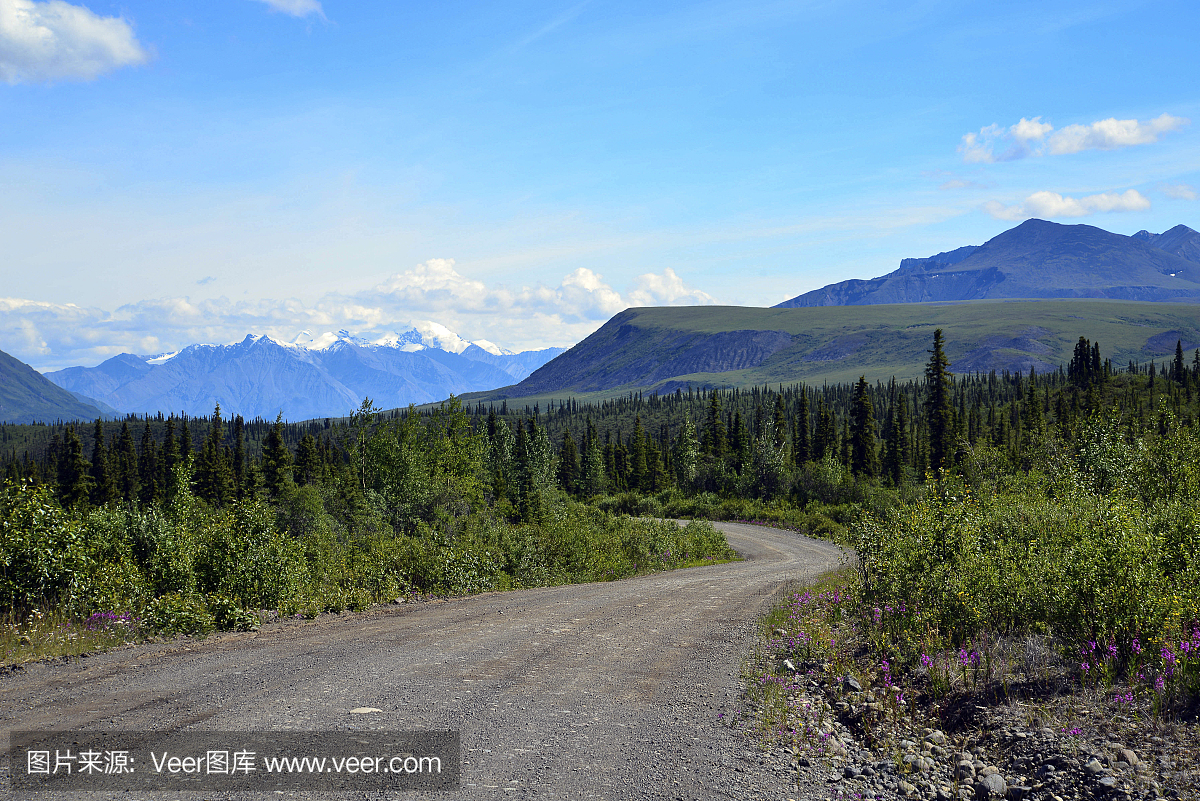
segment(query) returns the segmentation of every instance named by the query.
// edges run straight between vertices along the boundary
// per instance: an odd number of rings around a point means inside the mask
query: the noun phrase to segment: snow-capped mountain
[[[417,322],[406,329],[372,339],[344,331],[316,334],[304,330],[289,343],[263,335],[249,335],[241,342],[225,345],[195,344],[174,352],[147,356],[120,354],[93,368],[74,367],[45,374],[48,379],[64,389],[94,398],[121,411],[137,413],[183,412],[189,415],[208,415],[218,402],[226,413],[271,419],[281,412],[289,420],[347,415],[367,396],[379,407],[390,408],[439,401],[453,394],[493,389],[516,383],[565,350],[560,348],[514,353],[487,341],[469,342],[438,323]]]

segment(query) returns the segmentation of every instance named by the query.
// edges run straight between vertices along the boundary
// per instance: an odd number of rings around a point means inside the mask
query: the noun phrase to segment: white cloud
[[[712,304],[710,295],[687,286],[673,270],[640,275],[625,295],[609,286],[598,273],[580,267],[563,278],[558,286],[533,285],[514,289],[486,283],[460,274],[451,259],[432,259],[395,275],[371,289],[350,295],[331,292],[310,306],[295,300],[232,301],[222,298],[194,302],[187,298],[152,299],[125,305],[113,311],[0,297],[0,348],[42,369],[94,364],[122,352],[150,354],[172,351],[191,344],[239,342],[247,333],[265,334],[281,341],[294,341],[301,330],[316,333],[346,329],[371,338],[387,335],[422,320],[433,320],[469,340],[486,339],[513,350],[571,344],[587,336],[612,316],[630,306]]]
[[[1042,218],[1064,218],[1081,217],[1102,212],[1117,212],[1142,211],[1151,208],[1150,200],[1131,188],[1123,193],[1102,193],[1078,198],[1066,197],[1057,193],[1046,191],[1037,192],[1027,197],[1023,203],[1010,206],[991,201],[982,208],[995,218],[1006,220],[1022,220],[1033,217]]]
[[[1073,124],[1056,131],[1050,123],[1042,123],[1040,117],[1026,118],[1007,128],[994,124],[964,135],[958,149],[964,161],[970,163],[985,163],[1009,161],[1033,156],[1070,154],[1088,150],[1111,150],[1131,146],[1157,142],[1165,134],[1179,129],[1188,124],[1189,120],[1164,113],[1155,119],[1144,122],[1135,119],[1121,120],[1111,118],[1086,125]]]
[[[1158,187],[1160,191],[1169,198],[1183,200],[1196,200],[1198,196],[1197,192],[1193,186],[1186,184],[1165,184]]]
[[[30,0],[0,0],[0,79],[10,84],[78,79],[89,80],[123,66],[144,63],[148,54],[138,42],[129,23],[119,17],[100,17],[84,7],[57,0],[34,2]]]
[[[1112,118],[1095,122],[1090,125],[1070,125],[1058,131],[1048,138],[1046,146],[1050,154],[1069,154],[1091,149],[1106,150],[1156,142],[1165,134],[1182,128],[1189,120],[1165,114],[1147,122],[1132,120],[1119,120]]]
[[[258,0],[274,10],[301,18],[314,14],[324,17],[322,6],[318,0]]]
[[[715,299],[703,291],[687,288],[677,274],[667,267],[661,275],[650,273],[638,276],[634,289],[630,291],[628,298],[632,305],[641,306],[686,305],[706,305],[715,303]]]

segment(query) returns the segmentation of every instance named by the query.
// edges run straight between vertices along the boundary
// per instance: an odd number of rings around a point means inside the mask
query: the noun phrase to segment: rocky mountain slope
[[[1095,298],[1165,302],[1200,302],[1200,233],[1181,225],[1157,236],[1144,231],[1129,237],[1086,225],[1066,225],[1031,219],[979,246],[969,246],[928,258],[903,260],[899,269],[881,277],[867,280],[853,279],[818,288],[779,304],[776,308],[881,304],[1012,298]]]
[[[179,412],[196,415],[210,414],[218,402],[226,413],[270,419],[281,413],[290,420],[347,415],[367,397],[384,409],[444,400],[447,396],[511,385],[563,351],[557,348],[519,353],[505,351],[488,342],[470,343],[439,327],[430,331],[410,331],[372,343],[345,332],[309,337],[306,332],[296,342],[286,343],[263,336],[250,336],[233,345],[192,345],[178,352],[155,357],[120,354],[93,368],[75,367],[50,373],[46,377],[62,388],[93,397],[121,411],[138,413]]]

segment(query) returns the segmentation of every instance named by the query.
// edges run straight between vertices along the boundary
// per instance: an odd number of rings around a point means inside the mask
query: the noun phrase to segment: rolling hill
[[[1103,355],[1120,365],[1168,357],[1180,339],[1189,353],[1200,346],[1200,305],[1098,300],[1027,300],[805,308],[698,307],[640,308],[623,311],[590,336],[513,387],[465,396],[469,401],[576,397],[595,399],[637,391],[665,393],[685,386],[742,386],[799,382],[850,382],[865,374],[870,380],[907,379],[922,376],[934,328],[943,328],[954,372],[1054,370],[1068,362],[1079,335],[1099,342]]]
[[[31,367],[8,354],[0,351],[0,422],[23,423],[81,420],[94,420],[102,415],[102,409],[55,385]]]
[[[905,259],[898,270],[878,278],[847,280],[813,290],[779,304],[776,308],[887,304],[1011,298],[1086,298],[1173,302],[1200,302],[1200,233],[1181,225],[1159,235],[1143,231],[1133,236],[1118,235],[1089,225],[1063,225],[1032,218],[977,247],[969,246],[924,259]]]

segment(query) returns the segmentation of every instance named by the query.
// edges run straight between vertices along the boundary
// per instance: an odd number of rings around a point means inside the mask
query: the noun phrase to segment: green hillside
[[[57,420],[93,420],[102,415],[100,409],[79,399],[71,393],[55,385],[31,367],[8,354],[0,351],[0,422],[28,423],[33,422],[49,422]]]
[[[513,387],[464,396],[469,402],[522,398],[532,402],[542,398],[602,399],[636,391],[668,393],[680,386],[733,387],[785,383],[850,383],[864,373],[869,380],[912,379],[922,375],[933,329],[943,328],[954,372],[1049,371],[1067,363],[1080,335],[1098,342],[1117,365],[1165,358],[1173,353],[1178,339],[1189,352],[1200,346],[1200,305],[1098,300],[1008,300],[813,308],[683,307],[630,309],[616,316],[595,333]]]

